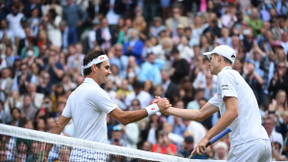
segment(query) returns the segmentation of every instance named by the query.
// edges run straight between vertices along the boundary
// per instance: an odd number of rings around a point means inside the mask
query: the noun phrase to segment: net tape
[[[191,160],[192,159],[183,158],[175,156],[167,155],[156,153],[149,152],[135,149],[128,148],[106,144],[74,138],[72,137],[63,136],[55,134],[33,130],[2,124],[0,124],[0,134],[10,136],[38,141],[48,143],[50,143],[62,145],[97,151],[101,150],[109,154],[124,156],[135,158],[144,159],[153,161],[178,162],[190,162]]]

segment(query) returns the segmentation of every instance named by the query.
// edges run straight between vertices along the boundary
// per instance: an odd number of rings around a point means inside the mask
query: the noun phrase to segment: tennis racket
[[[205,147],[207,148],[209,146],[217,141],[230,132],[231,132],[231,130],[229,127],[227,128],[223,131],[217,135],[208,142]],[[190,159],[194,157],[197,153],[195,152],[191,157],[191,155],[187,158],[191,158]]]

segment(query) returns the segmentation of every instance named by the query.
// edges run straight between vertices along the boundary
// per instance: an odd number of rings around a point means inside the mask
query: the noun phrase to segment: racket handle
[[[205,147],[207,148],[209,146],[217,141],[230,132],[231,132],[231,130],[228,126],[226,129],[217,135],[208,142]],[[196,151],[192,156],[189,156],[189,159],[193,158],[196,154],[197,155]]]
[[[231,132],[231,130],[228,126],[226,129],[217,135],[209,141],[206,145],[206,147],[207,147],[212,144],[216,142],[217,141],[230,132]]]

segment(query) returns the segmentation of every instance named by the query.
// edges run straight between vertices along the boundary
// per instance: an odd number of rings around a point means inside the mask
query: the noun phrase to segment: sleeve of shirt
[[[213,105],[217,107],[219,107],[218,98],[217,99],[218,93],[216,93],[208,102]]]
[[[108,114],[109,113],[113,110],[118,107],[112,100],[104,90],[103,90],[100,95],[96,95],[94,96],[95,98],[93,99],[95,103],[96,104],[98,109],[100,109],[106,113]]]
[[[236,97],[237,99],[236,86],[236,80],[235,80],[233,75],[226,70],[222,74],[218,75],[218,90],[220,87],[221,94],[221,98],[228,97]]]
[[[73,117],[72,116],[71,107],[70,108],[69,104],[70,106],[69,99],[68,97],[67,103],[62,113],[63,116],[69,118]]]

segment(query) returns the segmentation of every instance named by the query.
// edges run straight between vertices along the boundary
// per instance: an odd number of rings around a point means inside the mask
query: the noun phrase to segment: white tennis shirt
[[[74,122],[75,132],[75,137],[77,138],[99,142],[103,143],[107,143],[107,131],[106,118],[107,114],[113,110],[118,107],[111,99],[108,95],[93,79],[89,78],[85,78],[84,82],[75,90],[71,94],[68,99],[67,103],[63,111],[62,115],[68,118],[72,117]]]
[[[225,96],[230,97],[236,97],[238,100],[238,117],[234,119],[234,120],[229,126],[232,131],[230,135],[231,148],[237,145],[251,141],[257,139],[269,139],[266,131],[261,124],[261,118],[257,101],[251,88],[250,87],[239,73],[230,67],[224,67],[222,71],[218,73],[217,80],[217,93],[208,102],[218,107],[222,116],[226,109],[225,103],[223,99]]]

